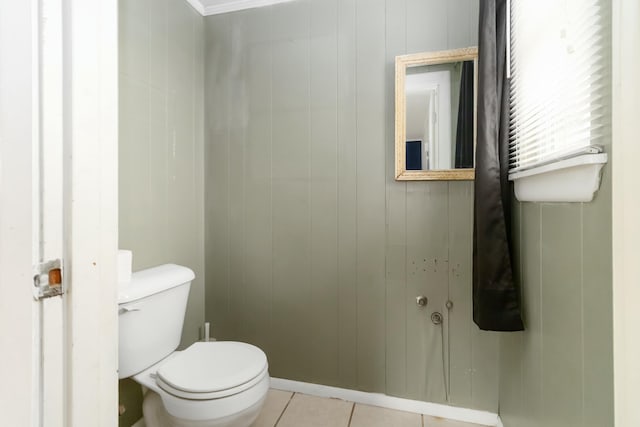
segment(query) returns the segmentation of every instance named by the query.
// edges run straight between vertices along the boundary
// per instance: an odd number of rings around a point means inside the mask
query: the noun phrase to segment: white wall
[[[637,49],[640,44],[640,3],[636,0],[613,0],[613,7],[613,174],[612,178],[613,230],[613,282],[615,409],[615,427],[634,427],[640,425],[640,406],[638,402],[638,392],[640,385],[640,369],[637,364],[640,359],[640,310],[638,306],[640,299],[640,192],[638,188],[640,181],[640,170],[638,163],[640,156],[640,145],[637,124],[640,107],[640,56]]]

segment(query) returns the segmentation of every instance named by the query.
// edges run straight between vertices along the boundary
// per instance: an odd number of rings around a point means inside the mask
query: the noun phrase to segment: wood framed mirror
[[[476,117],[477,95],[477,47],[397,56],[395,64],[395,180],[474,180],[475,153],[477,121]]]

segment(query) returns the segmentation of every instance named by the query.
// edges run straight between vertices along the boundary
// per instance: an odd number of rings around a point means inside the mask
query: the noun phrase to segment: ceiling
[[[259,7],[266,6],[273,4],[286,2],[291,0],[185,0],[190,4],[199,12],[204,16],[206,16],[218,14]]]

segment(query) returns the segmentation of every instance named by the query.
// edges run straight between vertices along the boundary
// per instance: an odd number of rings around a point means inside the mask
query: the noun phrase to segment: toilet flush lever
[[[118,313],[119,314],[127,313],[128,312],[138,311],[142,310],[138,307],[136,306],[125,306],[119,308]]]

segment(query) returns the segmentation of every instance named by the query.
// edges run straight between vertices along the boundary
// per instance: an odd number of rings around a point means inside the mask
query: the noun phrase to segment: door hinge
[[[64,293],[62,282],[63,272],[63,263],[61,259],[56,259],[43,262],[34,266],[33,271],[33,294],[35,299],[38,300],[63,295]]]

